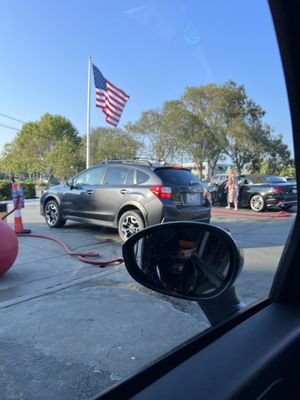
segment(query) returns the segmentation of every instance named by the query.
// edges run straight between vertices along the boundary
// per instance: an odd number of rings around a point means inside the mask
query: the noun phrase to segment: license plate
[[[200,205],[200,201],[201,197],[200,198],[200,193],[196,193],[190,194],[192,193],[188,193],[186,194],[187,204],[190,205]]]

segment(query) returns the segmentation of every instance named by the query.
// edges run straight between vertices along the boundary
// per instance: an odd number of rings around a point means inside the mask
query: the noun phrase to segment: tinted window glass
[[[149,175],[139,170],[137,170],[137,184],[141,184],[146,182],[149,178]]]
[[[127,176],[129,169],[130,168],[122,167],[118,167],[114,166],[112,167],[108,167],[104,179],[104,184],[117,185],[123,185]]]
[[[250,176],[245,178],[247,179],[249,184],[254,183],[252,184],[264,183],[266,182],[264,177],[262,176]]]
[[[134,170],[132,169],[130,169],[127,176],[126,180],[126,184],[129,185],[133,185],[134,183]]]
[[[155,172],[162,180],[164,184],[173,185],[189,185],[192,183],[197,184],[201,184],[201,182],[189,171],[182,169],[163,168],[165,169],[159,169],[155,170]]]
[[[266,176],[266,181],[272,183],[285,183],[286,181],[282,178],[278,176]]]
[[[85,171],[74,179],[74,185],[99,185],[101,181],[105,168],[97,167],[98,168],[93,168]]]
[[[255,175],[250,175],[248,178],[248,180],[255,184],[256,183],[284,183],[284,179],[278,176],[273,176]]]

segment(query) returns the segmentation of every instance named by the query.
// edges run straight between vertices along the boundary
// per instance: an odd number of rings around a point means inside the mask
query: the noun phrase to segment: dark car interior
[[[297,213],[294,225],[284,249],[269,296],[253,305],[243,308],[216,325],[183,344],[135,375],[101,395],[97,399],[133,399],[137,400],[162,399],[258,399],[262,400],[281,399],[300,399],[300,393],[300,274],[299,261],[300,257],[299,214]],[[299,20],[300,14],[300,3],[292,0],[270,0],[269,3],[276,32],[284,70],[290,106],[294,140],[296,170],[300,170],[300,28]]]

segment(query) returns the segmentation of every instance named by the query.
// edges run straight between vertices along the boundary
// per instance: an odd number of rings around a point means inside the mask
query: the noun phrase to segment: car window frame
[[[130,398],[156,381],[187,359],[200,352],[217,339],[252,316],[267,308],[271,304],[287,304],[300,307],[300,293],[299,289],[300,279],[300,271],[297,257],[300,253],[300,225],[299,210],[297,210],[294,222],[287,240],[273,280],[269,295],[246,307],[222,323],[199,334],[156,361],[140,372],[103,393],[97,399],[105,400]],[[300,171],[300,77],[299,73],[300,67],[299,35],[300,31],[298,18],[300,9],[300,5],[295,2],[286,2],[282,0],[268,0],[276,34],[285,79],[290,110],[294,145],[295,165],[296,171]],[[299,179],[297,174],[296,181],[299,186]]]
[[[104,186],[109,187],[113,187],[117,186],[117,187],[126,185],[126,180],[130,170],[130,166],[126,165],[110,165],[108,166],[107,166],[106,170],[103,176],[102,183]],[[125,177],[122,183],[106,183],[105,180],[106,176],[109,172],[110,171],[114,169],[127,169],[127,172]]]
[[[78,187],[87,186],[96,186],[101,185],[101,183],[105,174],[105,168],[101,166],[96,166],[82,171],[73,178],[75,189],[78,185]],[[101,169],[103,170],[102,175],[100,173],[100,178],[98,183],[97,184],[83,183],[79,183],[77,182],[78,178],[82,177],[82,176],[87,174],[93,170],[101,170]]]
[[[135,184],[138,185],[147,185],[147,183],[151,178],[149,173],[145,173],[147,172],[140,170],[142,169],[135,168],[135,177],[136,175]],[[148,176],[147,180],[142,182],[138,182],[138,172],[139,172],[143,174]]]
[[[129,170],[125,180],[125,185],[127,186],[131,186],[136,185],[136,169],[132,167],[130,168],[129,169]],[[128,179],[129,175],[132,171],[133,176],[132,183],[128,182]]]

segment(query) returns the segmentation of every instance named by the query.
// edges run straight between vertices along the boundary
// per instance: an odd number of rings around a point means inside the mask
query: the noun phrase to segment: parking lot
[[[19,237],[19,255],[13,267],[0,278],[0,313],[2,323],[0,333],[0,354],[3,361],[0,379],[0,399],[87,399],[110,387],[209,326],[205,317],[196,303],[168,298],[145,289],[131,279],[123,265],[100,267],[83,263],[77,257],[67,255],[62,247],[50,240],[27,237]],[[248,304],[268,294],[277,265],[295,216],[295,209],[285,217],[271,212],[255,215],[248,210],[229,213],[220,208],[213,208],[212,223],[230,231],[244,250],[245,266],[236,284],[237,290],[244,303]],[[121,244],[116,231],[77,223],[67,223],[63,229],[49,229],[40,215],[38,202],[27,203],[22,213],[24,227],[31,229],[33,234],[47,234],[65,241],[72,250],[98,251],[102,260],[121,257]],[[8,222],[13,226],[13,217],[9,216]]]

